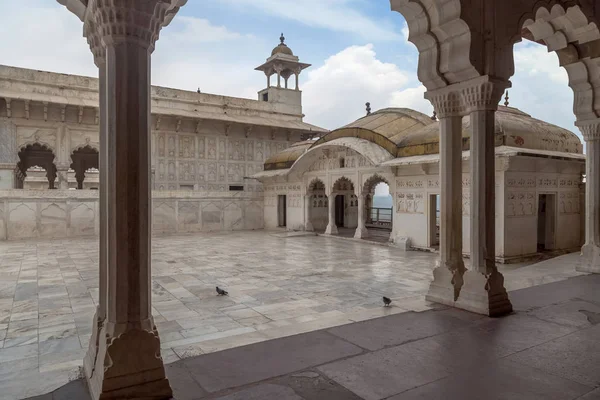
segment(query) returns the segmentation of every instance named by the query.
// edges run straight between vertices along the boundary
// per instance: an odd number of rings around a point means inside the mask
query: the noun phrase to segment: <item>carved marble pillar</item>
[[[9,118],[0,118],[0,189],[12,189],[18,186],[14,170],[18,161],[18,151],[16,143],[16,127]]]
[[[336,194],[331,192],[328,198],[328,224],[325,231],[325,235],[331,235],[338,234],[338,230],[335,219]]]
[[[97,335],[97,347],[93,369],[87,366],[88,386],[93,399],[171,399],[172,393],[160,354],[160,342],[151,312],[150,261],[151,252],[150,173],[150,75],[151,55],[161,27],[168,24],[185,0],[148,0],[142,1],[112,0],[108,2],[86,2],[87,7],[70,7],[84,22],[84,31],[94,55],[100,45],[105,56],[104,97],[99,105],[103,113],[100,119],[105,122],[104,135],[100,141],[105,155],[100,157],[101,183],[104,193],[100,226],[104,225],[106,234],[100,236],[106,245],[106,318],[101,324],[102,311],[100,306],[94,322]],[[66,0],[58,0],[67,5]]]
[[[68,177],[69,165],[67,164],[58,164],[56,167],[56,177],[58,182],[54,185],[54,187],[62,190],[66,190],[69,188]]]
[[[470,81],[446,87],[436,92],[427,94],[440,116],[441,229],[440,265],[434,270],[434,278],[426,299],[491,316],[499,316],[512,312],[512,307],[504,286],[504,278],[495,265],[495,146],[495,111],[502,94],[509,83],[494,81],[485,75]],[[459,117],[469,113],[471,121],[470,162],[471,188],[470,236],[471,248],[471,269],[466,271],[462,259],[462,176],[461,166],[462,125]]]
[[[305,231],[314,231],[314,228],[311,221],[312,196],[308,194],[304,196],[304,207],[305,227]]]
[[[428,98],[431,100],[439,117],[440,137],[440,232],[440,255],[433,273],[435,278],[431,283],[426,299],[432,301],[445,304],[454,305],[459,296],[463,283],[463,276],[466,271],[463,260],[463,245],[462,240],[463,232],[462,209],[462,117],[460,113],[460,98],[455,92],[436,94],[428,94]]]
[[[357,228],[355,232],[354,238],[361,239],[368,238],[369,234],[368,230],[366,227],[365,212],[366,194],[361,192],[358,196],[358,224]]]
[[[577,266],[577,270],[583,272],[596,273],[600,273],[600,119],[590,121],[586,121],[578,122],[577,125],[580,129],[586,142],[587,153],[586,162],[585,205],[585,243],[581,251],[582,258],[581,263]]]
[[[462,94],[465,107],[470,114],[471,124],[470,159],[470,173],[471,181],[470,238],[471,268],[464,274],[464,283],[458,302],[461,308],[491,316],[500,316],[512,312],[512,306],[505,288],[503,275],[497,270],[495,258],[495,112],[502,95],[509,84],[508,82],[493,81],[485,75],[463,89]]]
[[[106,113],[107,109],[106,98],[106,65],[104,48],[97,42],[90,44],[95,57],[95,62],[99,69],[99,101],[100,105],[99,112],[99,302],[93,320],[92,334],[88,346],[88,350],[84,359],[84,372],[88,381],[94,376],[100,340],[102,336],[102,331],[106,319],[107,299],[108,294],[107,289],[108,269],[107,265],[108,251],[107,235],[108,231],[108,213],[106,200],[108,187],[107,180],[107,151],[108,147],[106,130],[107,126]]]

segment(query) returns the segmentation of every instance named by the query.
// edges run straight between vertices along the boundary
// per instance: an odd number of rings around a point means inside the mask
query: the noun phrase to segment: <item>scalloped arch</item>
[[[471,32],[469,26],[461,17],[461,0],[390,0],[392,10],[401,13],[407,22],[409,30],[409,41],[415,45],[419,51],[418,74],[419,79],[428,90],[433,90],[481,76],[477,69],[472,65],[470,57],[471,49]],[[457,57],[456,54],[465,54],[465,57]]]

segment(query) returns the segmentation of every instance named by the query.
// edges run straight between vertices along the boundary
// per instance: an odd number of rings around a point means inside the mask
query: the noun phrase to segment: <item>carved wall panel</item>
[[[508,192],[506,199],[506,217],[523,217],[536,215],[537,210],[536,199],[537,199],[536,192],[528,192],[521,191],[517,192]]]
[[[559,213],[564,214],[579,214],[581,210],[580,209],[580,193],[577,191],[571,191],[567,192],[561,192],[559,195]]]
[[[195,149],[195,137],[188,135],[179,135],[179,158],[196,158]]]
[[[39,143],[48,147],[56,154],[57,152],[57,130],[54,128],[44,128],[21,126],[17,126],[17,146],[19,149],[30,144]]]
[[[422,193],[396,193],[396,213],[413,214],[423,214],[425,209],[425,205],[424,196]]]

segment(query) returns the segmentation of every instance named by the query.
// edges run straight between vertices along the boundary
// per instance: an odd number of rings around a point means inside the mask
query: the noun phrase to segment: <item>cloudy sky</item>
[[[188,0],[188,4],[183,8],[170,26],[162,31],[153,56],[153,84],[190,90],[200,87],[203,92],[251,98],[266,85],[264,75],[253,68],[263,63],[283,31],[287,43],[303,62],[313,65],[300,76],[306,122],[333,129],[364,115],[365,102],[370,101],[374,110],[391,106],[413,108],[431,115],[432,108],[423,98],[424,89],[416,77],[417,49],[408,41],[405,21],[400,14],[390,11],[389,0]],[[65,73],[96,76],[96,70],[82,32],[82,23],[53,0],[0,1],[0,64]],[[510,94],[511,104],[539,118],[578,132],[573,125],[572,93],[567,84],[567,75],[558,65],[556,55],[547,53],[544,47],[527,42],[515,46],[516,73]]]

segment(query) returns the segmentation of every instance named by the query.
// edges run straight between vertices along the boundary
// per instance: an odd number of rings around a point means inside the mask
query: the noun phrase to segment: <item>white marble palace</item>
[[[388,241],[403,248],[436,249],[440,243],[440,204],[439,121],[410,109],[385,109],[372,113],[346,126],[330,132],[303,121],[299,74],[311,65],[301,63],[282,37],[269,58],[257,70],[265,73],[268,87],[258,93],[258,101],[152,86],[151,145],[151,185],[153,189],[152,219],[154,232],[163,233],[272,228],[315,231],[327,234],[344,234],[364,239],[369,237],[369,227],[391,229]],[[99,136],[98,79],[0,66],[0,239],[18,239],[40,237],[68,237],[98,234]],[[494,136],[496,189],[495,258],[501,262],[514,262],[546,252],[573,251],[584,243],[584,192],[582,178],[586,167],[580,139],[571,132],[536,119],[508,105],[508,100],[497,110]],[[469,254],[470,220],[469,174],[470,120],[466,117],[462,127],[462,190],[463,253]],[[372,220],[374,187],[381,182],[388,183],[393,202],[387,223]]]
[[[369,216],[375,186],[382,182],[388,184],[394,201],[390,240],[398,246],[426,249],[437,248],[439,244],[440,165],[439,160],[439,123],[426,115],[410,109],[385,109],[373,113],[315,140],[300,142],[266,160],[264,171],[255,175],[265,186],[265,228],[287,227],[292,230],[313,230],[336,235],[341,229],[350,230],[355,238],[366,238],[370,235],[366,225],[373,219]],[[496,116],[494,143],[495,152],[496,258],[500,261],[518,261],[542,251],[577,250],[583,243],[584,209],[582,176],[585,171],[585,158],[580,140],[574,133],[539,120],[515,108],[499,106]],[[462,128],[462,210],[464,253],[469,253],[470,178],[469,173],[470,119],[464,118]]]
[[[282,42],[260,68],[268,77],[277,74],[277,86],[265,88],[257,102],[149,86],[152,57],[161,29],[169,24],[188,0],[57,0],[80,19],[97,69],[99,80],[4,67],[0,69],[0,160],[1,172],[0,231],[2,238],[98,234],[98,299],[87,352],[82,363],[92,399],[143,398],[172,399],[173,395],[161,355],[160,337],[152,314],[151,259],[152,229],[163,231],[260,228],[317,229],[331,234],[356,227],[355,236],[369,235],[365,221],[365,204],[375,182],[387,181],[394,199],[392,240],[397,244],[425,247],[436,246],[434,196],[439,195],[439,258],[425,299],[497,318],[512,312],[513,306],[494,258],[517,258],[541,250],[578,248],[585,220],[585,241],[577,271],[600,274],[600,15],[596,2],[588,0],[390,0],[391,9],[404,15],[410,39],[419,52],[418,74],[440,122],[413,111],[400,109],[380,110],[330,133],[302,122],[298,76],[305,67]],[[523,39],[534,40],[556,53],[574,92],[574,119],[586,142],[586,159],[582,154],[582,143],[571,133],[539,121],[516,109],[498,106],[514,72],[513,44]],[[48,177],[48,191],[24,190],[31,166],[43,167]],[[78,187],[85,187],[86,171],[99,169],[99,190],[69,190],[71,169]],[[580,187],[585,164],[585,219]],[[317,141],[290,144],[317,133]],[[469,252],[470,262],[465,266],[464,253]],[[293,74],[297,84],[288,88]]]
[[[263,227],[263,205],[262,184],[248,177],[262,170],[264,160],[299,140],[321,135],[327,131],[303,121],[299,76],[310,64],[301,63],[286,44],[283,36],[264,64],[256,68],[267,76],[267,87],[258,93],[258,100],[253,100],[158,87],[151,88],[152,109],[151,178],[153,193],[153,226],[157,232],[186,232],[241,229],[259,229]],[[99,183],[99,118],[98,79],[94,78],[0,66],[0,239],[93,235],[98,233],[98,191]]]

